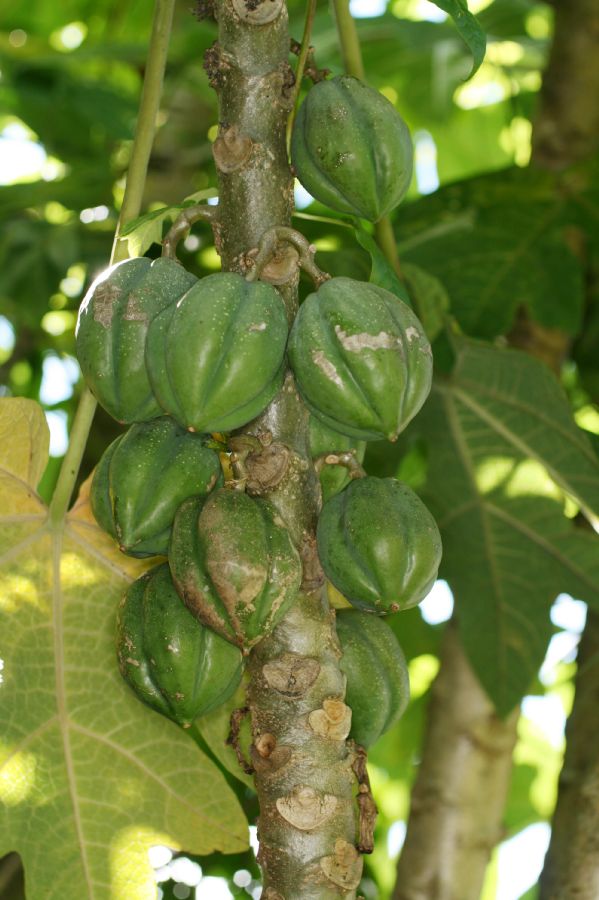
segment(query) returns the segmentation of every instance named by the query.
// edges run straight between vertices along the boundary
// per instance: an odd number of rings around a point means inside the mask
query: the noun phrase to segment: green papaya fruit
[[[310,452],[313,459],[328,454],[353,450],[357,461],[361,463],[365,456],[366,442],[356,440],[331,429],[314,416],[310,416],[309,425],[309,436]],[[341,465],[324,464],[319,472],[323,500],[325,501],[341,491],[351,481],[348,469]]]
[[[124,678],[140,699],[152,708],[185,727],[189,727],[195,719],[215,709],[226,701],[236,690],[242,676],[242,657],[240,651],[197,621],[183,604],[172,582],[168,565],[164,563],[148,571],[132,584],[122,599],[117,620],[117,656],[120,670]]]
[[[403,652],[391,628],[380,618],[369,613],[345,609],[336,612],[336,630],[343,653],[339,666],[346,676],[347,681],[345,701],[352,711],[352,721],[350,735],[357,743],[366,748],[373,744],[398,721],[408,705],[410,693],[408,668]]]
[[[218,273],[202,279],[174,306],[166,309],[152,321],[146,346],[146,366],[155,395],[162,409],[190,430],[201,432],[226,432],[241,426],[257,416],[267,405],[282,385],[285,347],[288,334],[287,317],[281,297],[271,285],[262,282],[250,283],[236,273]]]
[[[180,298],[198,280],[175,261],[165,258],[154,260],[142,257],[123,261],[108,269],[95,280],[81,304],[76,329],[76,352],[85,381],[101,405],[120,423],[138,422],[162,415],[162,411],[155,399],[147,376],[144,359],[144,348],[149,324],[157,314]]]
[[[107,448],[96,469],[91,485],[90,498],[93,513],[100,526],[115,538],[124,553],[137,557],[166,555],[172,523],[178,506],[190,495],[205,495],[216,486],[222,484],[223,478],[218,455],[206,446],[204,436],[191,434],[178,426],[171,418],[163,417],[134,425]]]
[[[296,597],[301,584],[302,570],[300,559],[284,524],[270,503],[261,499],[254,499],[241,492],[224,488],[213,492],[207,499],[191,498],[182,504],[175,517],[169,550],[169,561],[174,582],[180,595],[193,613],[207,626],[246,652],[274,628]]]
[[[292,135],[291,152],[292,163],[299,181],[317,200],[335,210],[376,222],[399,204],[407,192],[412,177],[413,157],[412,144],[408,127],[388,99],[356,78],[344,75],[318,82],[309,91],[298,112]]]
[[[288,353],[301,392],[311,412],[327,426],[359,440],[376,440],[386,438],[393,441],[420,409],[429,394],[432,377],[432,352],[420,322],[410,308],[393,294],[373,284],[338,277],[325,282],[316,292],[309,295],[301,306],[290,335]]]
[[[368,476],[352,482],[342,493],[325,502],[318,522],[317,533],[319,557],[326,576],[353,606],[380,614],[406,609],[417,604],[428,594],[436,579],[442,552],[440,535],[433,517],[417,495],[406,485],[393,478],[377,478]]]

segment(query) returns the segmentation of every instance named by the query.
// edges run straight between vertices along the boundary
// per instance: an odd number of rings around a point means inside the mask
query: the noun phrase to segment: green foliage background
[[[390,0],[385,14],[358,21],[368,80],[394,102],[411,128],[417,144],[417,173],[407,202],[395,213],[394,224],[412,301],[434,339],[439,378],[430,402],[396,447],[370,445],[369,471],[399,475],[420,490],[439,519],[446,549],[443,573],[455,591],[466,648],[483,684],[503,714],[526,693],[552,691],[569,706],[573,666],[563,663],[548,687],[535,678],[554,628],[547,613],[560,590],[599,605],[596,542],[571,524],[578,507],[599,515],[599,477],[596,456],[571,417],[597,435],[599,307],[595,276],[599,181],[596,162],[556,177],[528,168],[531,127],[552,28],[551,7],[531,0],[499,0],[477,3],[488,46],[485,62],[471,81],[472,55],[451,21],[424,21],[418,0]],[[107,263],[122,194],[144,67],[151,12],[147,2],[5,0],[0,11],[0,142],[16,124],[44,149],[48,159],[39,175],[0,188],[0,311],[14,330],[14,346],[0,349],[0,395],[39,399],[45,359],[73,357],[76,312],[87,285]],[[195,17],[185,3],[178,4],[160,121],[147,184],[145,211],[174,206],[216,184],[211,149],[217,126],[215,98],[200,64],[204,52],[216,38],[215,24]],[[413,610],[391,620],[411,664],[413,701],[405,717],[370,754],[381,810],[375,850],[363,890],[369,896],[388,896],[395,874],[385,843],[392,824],[405,816],[421,739],[428,688],[436,670],[439,631]],[[524,718],[506,821],[510,835],[551,814],[561,751]],[[296,223],[318,248],[317,263],[329,273],[389,283],[390,275],[365,232],[355,232],[352,222],[297,218]],[[523,307],[534,321],[572,336],[571,358],[563,370],[567,399],[537,364],[504,350],[505,339]],[[317,63],[337,73],[342,70],[333,20],[325,0],[319,3],[312,40]],[[209,227],[199,225],[180,251],[182,263],[200,277],[219,268]],[[200,859],[205,874],[225,876],[235,897],[249,894],[230,880],[239,867],[258,875],[251,854]],[[86,477],[119,427],[99,409],[80,475]],[[133,234],[143,249],[165,229],[168,217],[159,215]],[[72,396],[46,407],[71,421],[81,385],[76,383]],[[305,3],[289,0],[292,35],[301,38]],[[54,457],[45,472],[41,493],[50,497],[60,461]],[[251,791],[240,783],[237,790],[250,817],[256,813]],[[453,346],[443,328],[449,313],[457,324]],[[426,197],[421,191],[437,174],[441,188]],[[314,202],[305,213],[330,218],[330,212]],[[546,413],[543,423],[533,418],[540,408]],[[490,872],[487,897],[495,896]]]

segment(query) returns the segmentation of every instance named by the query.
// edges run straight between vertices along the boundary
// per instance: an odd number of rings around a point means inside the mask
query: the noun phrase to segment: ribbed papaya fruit
[[[368,613],[348,609],[336,611],[336,630],[343,653],[339,666],[347,677],[346,700],[352,711],[352,721],[350,735],[357,743],[366,748],[373,744],[398,721],[408,705],[410,695],[408,670],[403,652],[391,628],[379,617]]]
[[[356,78],[344,75],[318,82],[309,91],[299,110],[293,131],[291,148],[292,162],[299,181],[317,200],[333,209],[376,222],[398,205],[405,195],[411,181],[413,158],[412,143],[407,125],[388,99]]]
[[[136,557],[144,557],[167,553],[172,523],[178,506],[189,496],[206,494],[223,481],[218,455],[206,446],[204,436],[191,434],[180,427],[169,417],[164,416],[150,421],[134,425],[108,447],[99,462],[92,481],[90,499],[93,513],[101,527],[115,538],[123,552]]]
[[[180,595],[193,613],[206,625],[247,652],[255,644],[270,632],[283,616],[298,593],[302,576],[301,561],[284,524],[271,504],[265,500],[251,498],[244,493],[224,488],[213,492],[207,499],[191,498],[182,504],[175,517],[169,551],[169,561],[174,582]]]
[[[242,656],[238,649],[201,624],[186,608],[174,587],[166,562],[148,571],[132,584],[122,599],[117,620],[117,654],[120,670],[124,678],[140,699],[154,709],[185,727],[189,727],[194,720],[220,706],[236,691],[242,675]]]
[[[319,557],[326,576],[351,604],[364,610],[381,614],[406,609],[419,603],[430,591],[437,576],[442,550],[438,528],[428,509],[409,487],[393,478],[377,478],[368,476],[352,482],[342,493],[325,502],[318,522],[317,533]]]
[[[76,331],[76,352],[86,383],[99,402],[114,418],[123,423],[144,421],[163,414],[155,399],[147,376],[144,359],[145,342],[149,324],[157,314],[180,298],[198,280],[175,261],[165,258],[154,260],[142,257],[123,261],[105,271],[92,284],[80,307]]]
[[[432,352],[420,322],[410,308],[393,294],[373,284],[338,277],[327,281],[304,301],[294,322],[289,341],[289,359],[302,394],[312,413],[331,428],[359,440],[395,439],[420,409],[430,391],[432,376]]]
[[[162,409],[177,420],[184,427],[197,432],[226,432],[243,425],[261,413],[282,385],[285,347],[288,333],[287,318],[281,297],[271,285],[262,282],[250,283],[236,273],[217,273],[201,279],[177,304],[166,309],[152,321],[146,345],[146,366],[155,396]]]

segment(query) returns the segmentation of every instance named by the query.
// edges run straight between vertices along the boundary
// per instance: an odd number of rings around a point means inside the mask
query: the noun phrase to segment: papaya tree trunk
[[[302,555],[304,575],[301,594],[282,623],[250,653],[249,665],[250,682],[248,698],[253,738],[251,757],[260,808],[258,831],[265,900],[323,900],[336,897],[355,898],[363,861],[355,845],[357,832],[353,751],[347,739],[352,714],[344,702],[345,682],[339,667],[340,651],[334,628],[334,615],[328,610],[315,545],[315,526],[320,503],[319,480],[309,458],[308,415],[289,372],[282,390],[258,420],[245,427],[234,446],[252,446],[252,452],[244,455],[246,489],[273,502]],[[219,132],[213,148],[219,179],[219,206],[214,238],[225,269],[246,274],[254,266],[252,252],[267,229],[290,226],[294,184],[286,156],[285,135],[295,79],[288,63],[290,41],[285,0],[215,0],[214,9],[218,24],[218,41],[206,54],[205,67],[219,100]],[[281,244],[261,276],[277,285],[291,322],[297,310],[298,257],[292,246]]]

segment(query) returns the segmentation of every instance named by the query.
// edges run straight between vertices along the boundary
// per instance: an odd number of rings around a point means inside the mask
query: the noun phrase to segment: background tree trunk
[[[502,817],[510,779],[512,753],[516,739],[517,709],[504,721],[499,718],[472,671],[461,646],[455,623],[449,623],[443,638],[440,671],[431,691],[422,759],[412,795],[409,823],[405,846],[399,860],[397,881],[392,900],[478,900],[490,854],[502,835]]]
[[[566,752],[559,783],[558,799],[552,822],[552,836],[540,882],[540,900],[560,900],[571,897],[581,900],[594,900],[599,894],[599,721],[596,714],[599,704],[599,615],[589,610],[579,650],[574,705],[566,727]],[[535,134],[535,155],[541,165],[558,169],[593,157],[599,149],[599,9],[595,0],[572,0],[556,6],[556,31],[548,71],[543,84],[543,102]]]

